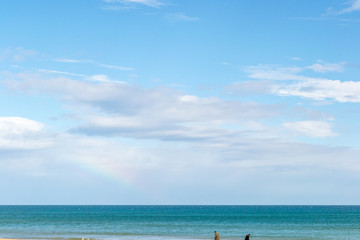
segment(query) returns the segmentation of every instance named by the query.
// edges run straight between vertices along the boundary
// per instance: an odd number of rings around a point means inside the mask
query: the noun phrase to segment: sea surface
[[[0,206],[0,238],[45,239],[73,239],[86,240],[90,239],[109,240],[178,240],[213,239],[215,231],[219,231],[221,240],[243,240],[246,234],[250,233],[253,239],[263,240],[268,239],[308,240],[312,239],[323,240],[339,239],[360,240],[360,206]]]

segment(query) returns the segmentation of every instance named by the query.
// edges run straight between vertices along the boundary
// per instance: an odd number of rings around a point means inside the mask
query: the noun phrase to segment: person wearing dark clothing
[[[252,235],[248,234],[247,234],[244,240],[250,240],[250,236]]]

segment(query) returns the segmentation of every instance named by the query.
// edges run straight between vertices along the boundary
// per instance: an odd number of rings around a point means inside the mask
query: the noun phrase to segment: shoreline
[[[26,240],[24,239],[20,239],[6,238],[0,238],[0,240]]]

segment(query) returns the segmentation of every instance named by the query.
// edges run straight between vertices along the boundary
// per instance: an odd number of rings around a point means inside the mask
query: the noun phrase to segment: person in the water
[[[252,235],[248,234],[247,234],[244,240],[250,240],[250,236]]]
[[[220,240],[219,234],[216,230],[215,232],[215,236],[214,240]]]

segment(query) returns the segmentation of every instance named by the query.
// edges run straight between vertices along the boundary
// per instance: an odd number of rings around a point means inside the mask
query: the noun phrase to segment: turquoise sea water
[[[157,239],[161,240],[170,239],[176,240],[185,239],[213,239],[214,231],[219,231],[221,239],[242,240],[246,234],[251,233],[251,239],[287,239],[291,240],[310,239],[341,239],[356,240],[360,239],[360,206],[0,206],[0,238],[54,239],[88,238],[92,239],[127,240]]]

